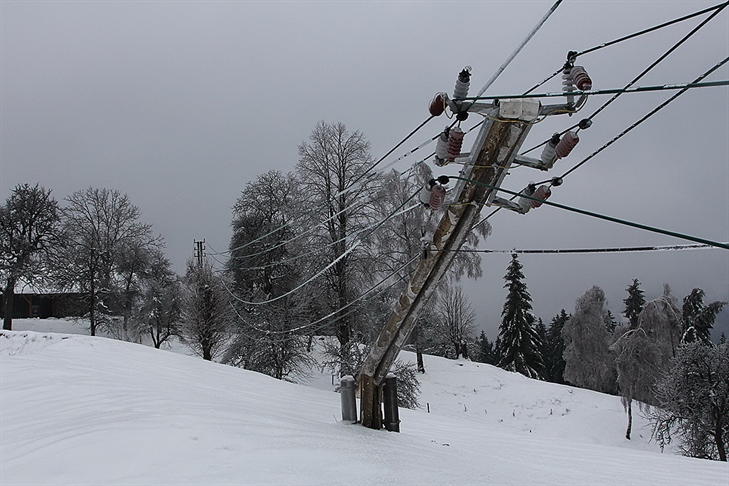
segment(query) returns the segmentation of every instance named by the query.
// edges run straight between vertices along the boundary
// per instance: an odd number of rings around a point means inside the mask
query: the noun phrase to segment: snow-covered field
[[[247,371],[213,363],[179,353],[107,339],[82,336],[83,327],[63,321],[18,320],[13,331],[0,335],[0,484],[147,485],[178,484],[371,484],[626,485],[729,485],[729,466],[725,463],[692,459],[661,451],[650,441],[645,419],[635,416],[634,441],[624,440],[625,416],[618,398],[569,387],[539,382],[486,365],[426,356],[420,411],[401,410],[401,434],[376,431],[340,422],[339,396],[332,391],[330,374],[317,372],[308,386],[287,383]]]

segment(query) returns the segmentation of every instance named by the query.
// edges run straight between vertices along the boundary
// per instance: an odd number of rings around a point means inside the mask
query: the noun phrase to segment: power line
[[[388,290],[402,280],[401,276],[390,284],[384,287],[366,299],[368,295],[395,275],[399,276],[400,272],[415,261],[419,259],[421,255],[416,255],[397,269],[393,271],[360,295],[345,305],[316,320],[294,328],[283,331],[273,331],[261,329],[251,326],[257,331],[269,335],[290,334],[308,330],[320,323],[324,322],[323,326],[319,326],[310,330],[314,332],[322,328],[330,325],[346,317],[359,310],[371,300]],[[329,319],[360,301],[364,302],[346,313],[341,315],[334,319],[330,320]],[[229,294],[233,295],[229,289]]]
[[[728,2],[714,11],[710,16],[705,19],[669,49],[635,78],[626,85],[624,89],[627,89],[637,82],[655,67],[702,28],[723,10],[729,3]],[[616,94],[591,115],[587,118],[591,120],[613,102],[622,94],[627,91],[616,93]]]
[[[295,288],[279,296],[262,301],[252,302],[254,301],[246,301],[232,294],[231,295],[238,301],[247,305],[262,305],[277,301],[290,295],[299,290],[310,283],[315,280],[340,261],[355,250],[364,240],[387,221],[392,218],[401,213],[403,207],[414,198],[418,196],[420,189],[410,196],[397,208],[384,219],[379,222],[364,236],[354,241],[350,248],[345,251],[326,266],[314,275]],[[420,202],[407,209],[408,211],[420,206]]]
[[[729,3],[725,3],[710,7],[694,13],[666,22],[650,28],[645,29],[635,33],[627,35],[609,42],[604,43],[585,50],[573,53],[574,58],[623,42],[634,38],[675,24],[702,15],[711,11],[724,9]],[[548,82],[563,71],[563,67],[561,67],[549,76],[529,89],[526,93],[527,94],[533,91]]]
[[[564,178],[583,165],[592,158],[611,145],[616,141],[635,128],[687,91],[687,90],[691,88],[685,87],[658,106],[639,120],[634,123],[601,147],[563,174],[560,178]],[[700,83],[703,79],[718,69],[727,62],[729,61],[729,57],[728,57],[718,63],[713,67],[697,78],[692,84]]]
[[[729,250],[729,244],[717,242],[701,238],[661,229],[600,214],[544,200],[523,194],[476,181],[456,176],[448,176],[454,179],[461,180],[502,192],[524,198],[561,209],[589,216],[619,224],[674,237],[715,247]]]
[[[686,250],[709,249],[715,249],[714,246],[706,244],[692,244],[689,245],[651,246],[627,247],[597,248],[565,249],[518,249],[504,250],[482,249],[460,249],[459,252],[476,253],[506,253],[529,254],[582,254],[605,253],[639,252],[660,251],[675,251]]]
[[[640,31],[600,45],[578,52],[575,56],[581,56],[613,45],[663,28],[695,17],[717,9],[720,11],[729,5],[729,1],[724,3],[716,5],[688,15],[672,20],[650,28]]]
[[[480,90],[476,96],[481,96],[486,91],[506,68],[533,37],[557,8],[561,4],[562,0],[557,0],[548,11],[532,29],[525,38],[492,76],[489,80]]]
[[[703,82],[703,83],[696,81],[688,83],[675,83],[669,84],[607,89],[597,90],[575,90],[568,93],[564,92],[555,92],[524,94],[515,94],[495,96],[467,97],[461,99],[466,100],[495,100],[533,98],[547,98],[573,96],[588,95],[603,95],[612,94],[635,93],[655,91],[679,90],[684,90],[700,88],[724,86],[729,85],[729,80],[721,80],[723,81]]]

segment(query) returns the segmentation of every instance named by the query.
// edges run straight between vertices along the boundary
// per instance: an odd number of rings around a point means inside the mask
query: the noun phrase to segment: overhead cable
[[[704,244],[720,248],[729,250],[729,244],[714,241],[649,226],[580,209],[540,199],[521,193],[508,190],[458,176],[449,176],[450,178],[469,182],[490,189],[521,197],[547,205],[572,212],[589,216],[619,224],[670,236],[677,238]]]

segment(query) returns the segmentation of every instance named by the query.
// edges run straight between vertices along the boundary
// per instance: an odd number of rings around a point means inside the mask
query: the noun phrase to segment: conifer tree
[[[625,308],[623,314],[630,322],[630,328],[635,329],[638,324],[638,318],[645,304],[644,291],[639,287],[640,283],[638,279],[634,279],[631,285],[626,290],[628,293],[628,298],[624,299]]]
[[[705,294],[704,290],[695,287],[692,292],[683,299],[682,315],[686,331],[684,337],[684,341],[689,342],[697,340],[706,345],[711,345],[711,337],[710,333],[716,318],[727,302],[716,301],[709,304],[705,305],[703,301]]]
[[[494,344],[490,342],[486,335],[484,331],[482,330],[478,339],[477,340],[478,352],[477,361],[488,364],[494,364],[495,360],[494,348]]]
[[[532,312],[531,297],[524,282],[524,275],[521,270],[522,266],[518,260],[517,255],[513,254],[512,259],[504,278],[507,283],[503,286],[508,289],[508,295],[502,311],[502,321],[499,332],[499,337],[501,341],[501,357],[498,366],[507,370],[521,373],[531,378],[541,379],[544,372],[543,359],[540,353],[540,338],[534,326],[535,318]]]
[[[547,351],[544,355],[545,371],[545,380],[555,383],[564,384],[565,382],[564,377],[565,363],[563,355],[565,346],[564,340],[562,337],[562,330],[565,324],[570,317],[563,308],[560,313],[552,319],[550,326],[547,332]]]

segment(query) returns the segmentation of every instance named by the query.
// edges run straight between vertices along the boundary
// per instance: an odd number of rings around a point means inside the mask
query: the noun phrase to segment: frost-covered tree
[[[547,331],[546,351],[543,356],[545,364],[545,379],[550,382],[563,384],[565,383],[564,376],[565,363],[563,355],[565,346],[562,336],[562,330],[565,324],[570,317],[563,308],[558,315],[553,318]]]
[[[564,379],[568,382],[580,387],[586,388],[605,393],[615,393],[617,389],[614,368],[614,359],[609,350],[610,336],[605,324],[608,319],[607,310],[607,303],[603,289],[594,286],[576,301],[575,312],[563,327],[562,334],[565,343],[564,358],[565,362]]]
[[[302,275],[314,273],[311,250],[305,246],[297,219],[301,217],[299,199],[299,184],[293,174],[286,174],[276,171],[268,171],[247,184],[233,208],[233,234],[230,244],[231,257],[226,264],[233,281],[232,289],[235,294],[234,304],[237,311],[237,318],[231,330],[234,337],[223,358],[223,362],[270,375],[278,379],[297,380],[305,375],[311,360],[307,352],[313,330],[307,324],[316,311],[311,304],[315,284],[288,295],[302,280]]]
[[[181,305],[180,284],[178,276],[172,271],[170,261],[159,251],[153,254],[151,262],[142,282],[140,304],[137,310],[135,319],[137,331],[140,335],[146,335],[150,337],[155,348],[159,348],[172,337],[180,334]]]
[[[31,282],[48,273],[47,260],[57,234],[60,217],[60,212],[57,201],[51,196],[51,191],[37,185],[19,184],[12,191],[9,197],[0,207],[0,278],[4,278],[4,314],[3,329],[11,331],[15,285],[21,280]]]
[[[298,251],[294,221],[298,215],[298,185],[293,175],[271,170],[261,175],[247,184],[233,207],[232,234],[230,245],[230,257],[227,263],[227,268],[233,279],[233,288],[243,297],[250,297],[250,294],[258,292],[270,296],[277,296],[291,289],[299,274],[297,270],[307,263],[303,258],[293,258]]]
[[[627,329],[610,348],[616,355],[615,361],[619,391],[623,405],[628,417],[628,423],[626,431],[626,439],[631,440],[632,424],[632,401],[638,400],[642,410],[646,411],[648,406],[655,405],[654,386],[662,371],[662,358],[659,348],[648,333],[643,329],[638,327],[634,329]]]
[[[321,269],[329,266],[323,277],[326,284],[323,288],[319,299],[328,312],[337,312],[332,318],[335,334],[342,347],[347,346],[352,340],[357,323],[357,314],[347,314],[346,308],[371,279],[372,259],[363,246],[353,246],[372,217],[372,207],[367,196],[373,192],[374,179],[363,176],[371,164],[370,145],[361,132],[349,132],[343,123],[329,124],[321,120],[311,132],[308,140],[301,143],[298,148],[299,156],[296,172],[308,208],[322,208],[308,215],[305,224],[314,230],[308,239],[309,247],[320,250],[312,261]]]
[[[663,447],[678,438],[679,450],[686,456],[727,461],[727,450],[729,446],[729,345],[708,346],[695,342],[680,346],[668,372],[658,383],[656,389],[658,404],[650,416],[653,427],[653,438]]]
[[[704,302],[705,292],[699,288],[694,288],[692,292],[683,299],[682,316],[686,330],[683,338],[688,342],[697,340],[705,344],[711,344],[711,330],[717,316],[728,302],[715,301],[705,306]]]
[[[183,281],[182,294],[182,301],[181,336],[184,342],[197,354],[206,360],[211,361],[216,357],[230,337],[230,326],[232,318],[228,292],[220,277],[215,275],[209,262],[205,261],[201,263],[188,261],[186,274]]]
[[[512,254],[512,260],[509,265],[504,279],[507,283],[503,286],[509,291],[502,312],[502,321],[499,331],[499,336],[501,343],[499,367],[512,371],[518,372],[528,377],[538,379],[542,378],[544,369],[543,360],[540,351],[541,344],[537,333],[534,327],[535,318],[532,312],[531,297],[527,289],[521,263],[519,262],[516,254]]]
[[[680,340],[681,324],[679,312],[669,292],[658,298],[646,303],[638,319],[637,327],[623,330],[610,349],[616,355],[615,362],[619,392],[628,417],[628,424],[625,438],[630,439],[632,424],[632,401],[637,400],[643,410],[656,403],[655,384],[661,376],[668,369],[670,361],[674,356],[676,347]]]
[[[638,318],[642,310],[645,303],[644,292],[640,287],[640,282],[635,278],[626,290],[628,293],[628,297],[623,300],[625,307],[623,314],[629,321],[632,329],[636,328],[638,324]]]

